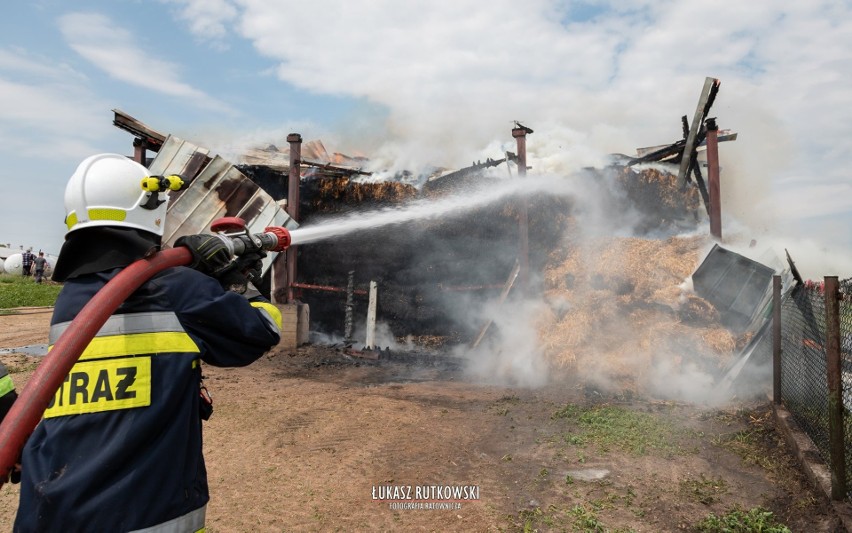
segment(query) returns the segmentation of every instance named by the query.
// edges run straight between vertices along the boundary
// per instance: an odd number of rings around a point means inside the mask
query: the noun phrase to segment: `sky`
[[[0,26],[0,204],[0,242],[58,252],[64,237],[63,191],[68,178],[83,158],[102,151],[132,155],[132,135],[112,126],[113,109],[121,109],[160,132],[176,135],[231,158],[250,145],[285,144],[286,133],[299,132],[305,140],[321,139],[328,150],[370,157],[375,170],[420,170],[432,165],[456,169],[516,148],[510,132],[516,120],[535,130],[527,139],[529,171],[563,176],[583,167],[602,165],[610,153],[634,154],[636,148],[672,143],[682,137],[681,116],[692,117],[706,77],[722,81],[712,113],[721,128],[737,131],[737,141],[720,144],[724,225],[781,242],[794,256],[835,270],[831,257],[852,254],[852,181],[847,158],[852,136],[852,1],[707,1],[409,0],[287,2],[272,0],[37,0],[7,4]]]

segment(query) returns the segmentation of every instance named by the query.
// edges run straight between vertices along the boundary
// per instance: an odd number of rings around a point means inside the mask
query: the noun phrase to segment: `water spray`
[[[437,219],[458,212],[483,207],[508,198],[514,198],[542,193],[559,196],[576,196],[589,187],[578,180],[559,179],[552,176],[545,176],[518,180],[501,180],[498,184],[491,183],[485,188],[472,189],[465,194],[442,198],[437,200],[423,199],[411,202],[399,207],[391,207],[368,212],[362,212],[327,219],[310,226],[297,228],[290,232],[292,244],[298,245],[311,243],[360,231],[421,220]]]

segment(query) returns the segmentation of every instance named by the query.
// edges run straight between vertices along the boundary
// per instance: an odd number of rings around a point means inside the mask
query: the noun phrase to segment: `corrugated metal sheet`
[[[264,191],[229,162],[217,155],[211,158],[207,150],[174,136],[169,136],[149,166],[151,175],[180,174],[190,181],[189,186],[182,191],[171,192],[163,240],[164,244],[173,245],[176,239],[184,235],[209,232],[211,223],[221,217],[239,216],[245,220],[251,233],[260,232],[267,226],[283,226],[293,230],[299,226],[278,204],[276,200]],[[264,261],[264,272],[277,254],[271,252]]]
[[[724,248],[716,244],[692,276],[695,293],[709,302],[720,311],[722,323],[738,333],[752,329],[760,323],[767,304],[771,299],[772,280],[775,270],[767,266]]]

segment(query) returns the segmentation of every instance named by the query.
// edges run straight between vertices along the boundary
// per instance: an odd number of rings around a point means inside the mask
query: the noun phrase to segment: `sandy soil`
[[[839,524],[822,497],[811,489],[773,429],[768,404],[759,401],[720,410],[659,401],[605,397],[574,382],[569,375],[553,374],[550,385],[537,389],[518,389],[474,383],[444,358],[406,358],[375,362],[350,358],[331,347],[307,346],[292,354],[276,349],[251,366],[239,369],[205,368],[206,383],[214,398],[215,412],[206,427],[205,446],[212,495],[206,524],[211,533],[270,531],[493,531],[538,530],[593,531],[596,523],[608,531],[688,531],[708,513],[723,513],[733,507],[765,506],[794,531],[835,532]],[[570,403],[585,409],[596,403],[659,416],[675,427],[671,450],[628,451],[582,439],[576,420],[553,416]],[[375,486],[472,485],[479,487],[479,501],[463,501],[452,509],[399,510],[371,497]],[[49,313],[0,316],[0,349],[46,342]],[[0,355],[21,390],[41,358],[12,353]],[[10,531],[17,505],[17,485],[0,487],[0,531]],[[724,442],[750,441],[749,453],[741,453]]]

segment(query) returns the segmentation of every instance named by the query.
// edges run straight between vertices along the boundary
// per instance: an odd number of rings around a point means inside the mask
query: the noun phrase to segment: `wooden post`
[[[345,314],[344,332],[345,342],[348,343],[352,343],[354,303],[354,271],[348,271],[348,281],[346,293]]]
[[[290,145],[287,208],[287,212],[295,222],[299,223],[300,181],[301,147],[302,139],[301,135],[297,133],[292,133],[287,135],[287,141]],[[286,251],[287,277],[287,301],[291,303],[294,299],[294,293],[291,284],[297,281],[297,246],[290,246]]]
[[[838,276],[825,276],[824,281],[826,336],[826,351],[829,398],[829,436],[831,479],[831,496],[833,500],[844,500],[846,496],[846,481],[844,414],[840,345],[839,298]]]
[[[708,167],[709,210],[710,226],[711,235],[716,239],[722,241],[721,207],[720,184],[720,172],[718,150],[718,128],[715,119],[708,119],[706,123],[707,124],[706,141],[706,151]]]
[[[498,305],[502,305],[519,275],[520,269],[520,262],[517,260],[501,292]],[[493,318],[489,318],[480,330],[476,338],[469,344],[469,349],[473,350],[480,344],[493,321]]]
[[[370,349],[375,347],[376,314],[377,300],[377,281],[371,281],[369,288],[369,298],[367,318],[365,348]]]
[[[773,287],[772,304],[773,308],[772,329],[773,371],[773,400],[775,404],[782,404],[781,387],[782,387],[781,374],[782,367],[781,362],[781,275],[773,275]]]
[[[522,194],[518,202],[519,220],[519,262],[520,266],[519,281],[519,291],[523,299],[528,295],[529,275],[529,253],[528,220],[528,201],[526,195]],[[518,123],[516,128],[513,128],[512,133],[513,137],[515,138],[518,152],[517,156],[518,174],[518,178],[525,178],[527,169],[526,156],[526,135],[534,131]]]
[[[138,138],[134,138],[133,144],[134,150],[134,155],[133,160],[142,165],[147,167],[147,143],[145,139],[137,137]]]

